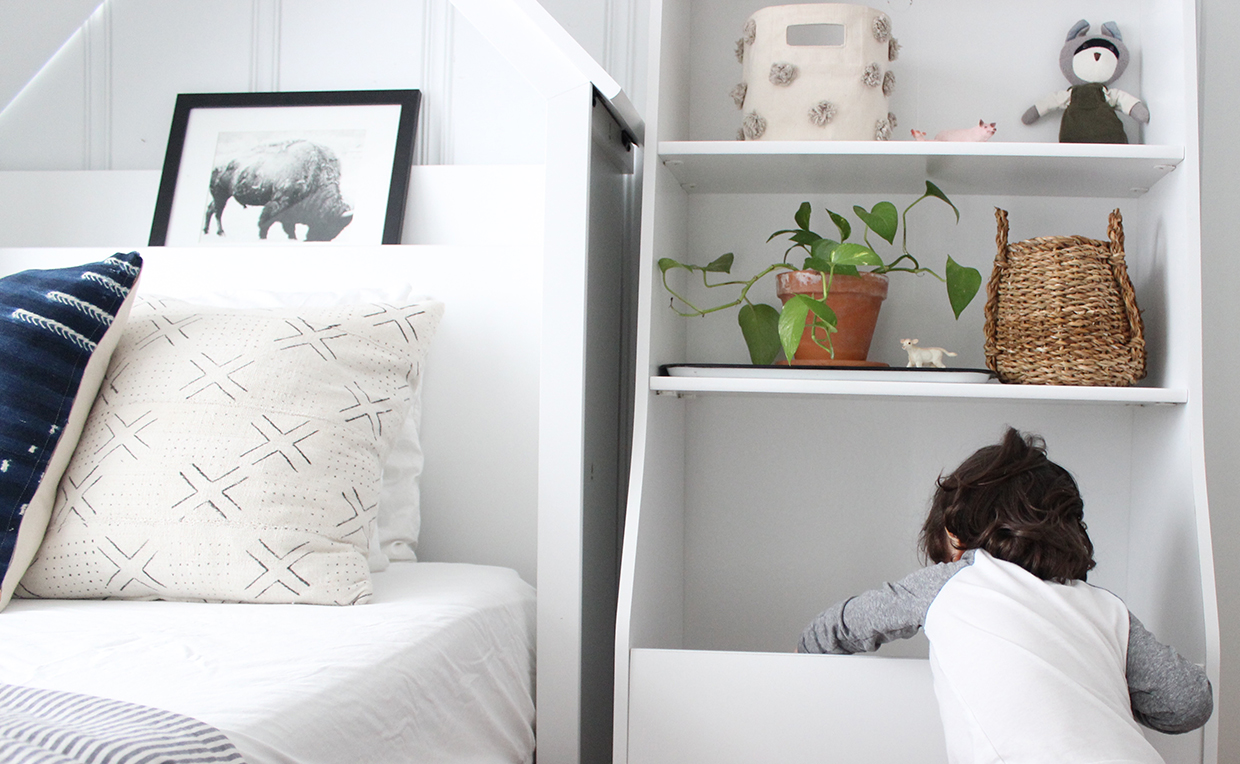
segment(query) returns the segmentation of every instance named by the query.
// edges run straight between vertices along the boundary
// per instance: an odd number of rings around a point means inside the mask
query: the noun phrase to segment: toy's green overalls
[[[1060,143],[1104,143],[1127,144],[1128,140],[1122,124],[1113,107],[1107,102],[1104,85],[1096,82],[1070,87],[1070,101],[1062,116],[1059,137]]]

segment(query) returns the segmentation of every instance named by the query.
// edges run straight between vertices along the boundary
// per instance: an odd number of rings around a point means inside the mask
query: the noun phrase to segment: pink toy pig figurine
[[[996,132],[996,122],[988,124],[980,119],[977,127],[941,131],[932,139],[937,141],[972,142],[987,142]],[[911,130],[914,139],[921,141],[927,140],[925,131]]]

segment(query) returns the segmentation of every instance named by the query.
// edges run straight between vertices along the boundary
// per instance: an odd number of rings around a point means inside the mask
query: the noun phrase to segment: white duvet
[[[119,601],[15,600],[0,616],[0,682],[78,692],[153,706],[194,717],[226,732],[251,764],[400,764],[404,762],[531,762],[533,757],[534,591],[511,570],[485,566],[439,563],[396,563],[374,577],[375,596],[371,603],[352,607]]]

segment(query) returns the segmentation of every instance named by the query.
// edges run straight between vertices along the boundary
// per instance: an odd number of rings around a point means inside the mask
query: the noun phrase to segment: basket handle
[[[1124,243],[1125,241],[1122,223],[1122,216],[1120,210],[1117,208],[1110,213],[1108,221],[1108,237],[1111,243],[1111,249],[1112,257],[1116,257],[1122,260],[1124,257]]]
[[[996,244],[997,250],[996,263],[1006,263],[1008,260],[1008,244],[1009,230],[1008,213],[1003,209],[996,207],[995,214],[997,225]]]
[[[1110,265],[1113,279],[1117,283],[1129,325],[1130,337],[1129,350],[1142,361],[1139,366],[1143,369],[1146,351],[1144,339],[1143,321],[1136,301],[1135,290],[1126,269],[1124,246],[1124,234],[1122,224],[1122,216],[1118,208],[1110,213],[1108,224],[1108,235],[1111,245]]]
[[[997,226],[996,243],[996,255],[993,268],[987,286],[987,299],[984,308],[984,356],[987,367],[994,371],[998,371],[997,317],[1000,276],[1009,259],[1009,249],[1008,242],[1009,230],[1008,215],[1005,210],[995,207],[995,214]]]

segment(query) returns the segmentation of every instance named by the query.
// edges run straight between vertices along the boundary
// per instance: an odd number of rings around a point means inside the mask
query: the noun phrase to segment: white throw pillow
[[[320,308],[238,310],[163,300],[135,307],[61,488],[42,548],[22,580],[19,596],[84,598],[89,597],[338,604],[362,603],[372,594],[367,556],[379,499],[384,462],[411,405],[428,344],[442,314],[442,304],[432,301],[396,305],[376,303]]]
[[[420,485],[424,464],[424,453],[421,445],[420,428],[422,405],[421,380],[419,376],[405,423],[391,449],[383,474],[383,485],[377,516],[377,532],[373,534],[369,560],[371,572],[386,570],[390,561],[416,561],[416,549],[420,531]],[[389,287],[353,289],[334,292],[283,292],[243,288],[221,292],[188,293],[181,296],[187,301],[208,306],[245,309],[258,308],[322,308],[363,303],[402,305],[426,301],[432,299],[416,293],[410,284]],[[163,299],[158,296],[144,297],[139,295],[139,303],[146,299]]]

